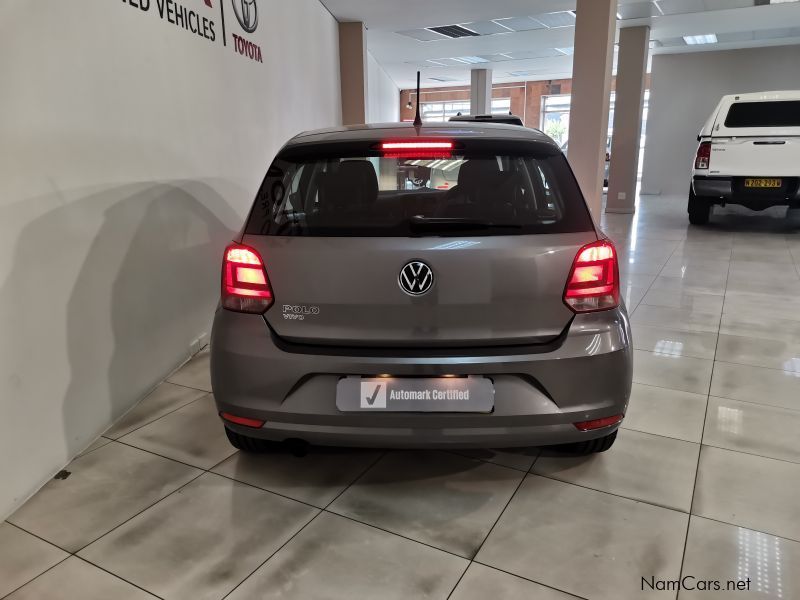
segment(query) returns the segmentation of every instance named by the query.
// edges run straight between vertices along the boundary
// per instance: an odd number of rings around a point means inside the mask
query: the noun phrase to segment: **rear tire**
[[[556,446],[555,449],[561,452],[576,455],[587,455],[597,453],[604,452],[611,448],[614,443],[617,436],[617,429],[612,433],[600,438]]]
[[[278,443],[242,435],[233,431],[227,427],[224,428],[228,439],[232,446],[246,453],[265,453],[274,450],[278,445]]]
[[[695,194],[693,189],[690,189],[688,204],[689,222],[694,225],[704,225],[708,223],[711,215],[712,207],[712,203],[704,198],[698,198]]]

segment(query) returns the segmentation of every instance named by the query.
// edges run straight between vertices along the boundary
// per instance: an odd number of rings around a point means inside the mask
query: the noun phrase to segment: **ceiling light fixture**
[[[450,59],[453,60],[469,64],[474,64],[485,63],[490,62],[485,59],[478,56],[461,56],[459,57],[454,57]]]
[[[718,42],[716,34],[704,34],[700,35],[695,35],[683,36],[683,40],[689,45],[713,44]]]

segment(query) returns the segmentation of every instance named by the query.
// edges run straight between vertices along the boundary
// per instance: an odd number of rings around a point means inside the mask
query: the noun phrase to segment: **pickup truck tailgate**
[[[800,136],[750,137],[719,137],[713,136],[712,141],[709,175],[753,176],[758,177],[787,177],[800,175],[798,168],[800,164]]]

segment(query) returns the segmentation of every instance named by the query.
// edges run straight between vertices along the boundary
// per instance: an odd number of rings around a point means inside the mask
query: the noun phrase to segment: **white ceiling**
[[[368,29],[368,49],[399,87],[405,89],[414,87],[417,69],[422,70],[422,86],[462,85],[470,82],[470,68],[492,68],[494,82],[571,78],[574,26],[547,27],[570,21],[571,15],[560,12],[575,10],[575,0],[396,0],[320,0],[339,21],[363,21]],[[653,54],[712,50],[800,43],[800,2],[793,0],[768,5],[754,6],[767,0],[619,0],[618,26],[651,25],[651,39],[656,40]],[[451,39],[425,30],[426,28],[459,24],[481,31],[500,33]],[[682,36],[716,34],[719,41],[712,44],[687,46]],[[475,59],[469,57],[481,57],[489,62],[470,64],[461,61]],[[413,36],[433,39],[421,41]]]

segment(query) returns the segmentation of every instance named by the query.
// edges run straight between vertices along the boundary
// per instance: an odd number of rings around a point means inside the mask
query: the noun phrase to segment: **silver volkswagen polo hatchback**
[[[221,301],[215,315],[211,345],[211,379],[217,406],[232,445],[242,450],[261,451],[276,442],[385,447],[500,447],[556,445],[575,453],[603,452],[612,445],[627,408],[632,378],[632,354],[628,317],[620,296],[616,247],[596,227],[569,166],[558,146],[541,132],[512,125],[472,123],[446,123],[417,127],[395,124],[350,127],[302,133],[284,145],[266,173],[242,231],[223,253]]]

